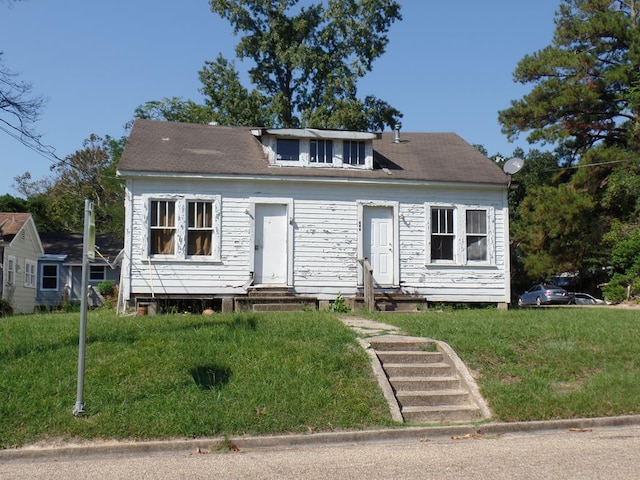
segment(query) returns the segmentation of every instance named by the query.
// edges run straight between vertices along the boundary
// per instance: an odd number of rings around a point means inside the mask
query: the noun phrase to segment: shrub
[[[2,299],[0,299],[0,317],[13,315],[13,308],[11,304],[6,300]]]
[[[97,285],[97,289],[100,294],[105,297],[114,295],[116,283],[114,280],[104,280]]]

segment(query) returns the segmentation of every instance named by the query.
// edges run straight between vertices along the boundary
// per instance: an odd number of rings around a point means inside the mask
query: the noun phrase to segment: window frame
[[[356,167],[367,167],[367,142],[363,140],[355,140],[345,139],[342,143],[342,162],[343,166]],[[356,144],[357,146],[356,158],[357,162],[355,163],[352,162],[352,144]],[[348,144],[349,148],[346,148]]]
[[[300,162],[301,156],[301,140],[297,138],[280,137],[276,138],[275,152],[276,158],[278,162]],[[289,148],[285,148],[285,145],[289,145],[289,147],[296,146],[296,148],[293,148],[291,152],[288,152]],[[285,152],[289,158],[283,158],[282,156]],[[280,146],[282,142],[282,154],[281,153]]]
[[[100,264],[89,264],[89,281],[101,282],[107,279],[106,272],[106,265]],[[100,272],[100,278],[95,278],[94,273]]]
[[[215,227],[214,223],[215,213],[215,207],[214,202],[206,200],[196,199],[186,199],[186,231],[185,240],[186,254],[187,258],[207,258],[213,256],[214,245],[215,241],[214,237]],[[190,253],[191,245],[191,232],[209,232],[209,253],[200,254],[196,253]],[[205,218],[205,225],[201,226],[191,226],[191,207],[192,205],[196,206],[196,220],[197,218],[197,206],[200,205],[204,206],[205,215],[209,212],[211,218]]]
[[[8,255],[7,258],[6,284],[10,286],[15,286],[16,271],[17,271],[16,257],[12,255]]]
[[[37,263],[33,261],[29,260],[25,260],[25,277],[24,286],[27,288],[36,288],[37,284]]]
[[[334,147],[332,139],[309,139],[309,162],[313,165],[334,165]],[[322,156],[318,153],[322,144]]]
[[[426,245],[425,254],[425,266],[440,266],[446,265],[457,266],[496,266],[496,247],[495,238],[496,234],[495,207],[488,205],[459,205],[448,203],[429,202],[425,204]],[[453,260],[432,258],[433,229],[431,209],[453,209]],[[485,221],[486,233],[482,235],[486,238],[486,254],[484,259],[476,259],[470,258],[467,242],[468,238],[482,236],[477,233],[467,231],[467,213],[473,211],[485,211]]]
[[[478,263],[480,264],[488,262],[489,258],[489,223],[488,212],[486,208],[467,208],[465,211],[465,229],[464,234],[465,238],[464,247],[466,263],[468,264],[473,263]],[[482,212],[484,217],[484,232],[469,232],[469,214],[472,212]],[[479,238],[484,239],[484,258],[470,258],[470,247],[469,240],[473,238]]]
[[[168,261],[221,262],[221,217],[222,199],[221,195],[195,194],[193,195],[143,195],[143,200],[147,206],[146,219],[146,230],[142,232],[145,251],[142,253],[151,261]],[[153,201],[172,201],[175,205],[175,217],[174,252],[170,254],[151,254],[151,225],[152,205]],[[189,206],[191,202],[210,203],[212,212],[211,243],[211,255],[188,255],[189,227]]]
[[[45,291],[60,291],[60,265],[56,263],[42,263],[40,270],[40,290]],[[56,284],[55,288],[45,287],[44,284],[45,280],[55,278],[55,282]],[[51,267],[55,268],[55,277],[51,275],[45,275],[45,267]]]
[[[430,205],[427,210],[427,214],[429,227],[428,240],[429,245],[428,246],[429,263],[436,264],[454,264],[456,261],[456,239],[457,241],[456,226],[457,214],[456,207],[452,205]],[[434,232],[433,221],[433,216],[434,210],[451,212],[451,232]],[[451,238],[451,258],[433,258],[433,251],[434,237],[440,238]],[[446,221],[447,225],[450,222]]]
[[[177,212],[178,208],[175,199],[167,198],[155,198],[149,200],[148,209],[149,212],[147,225],[148,231],[148,248],[149,256],[153,258],[168,258],[173,257],[176,253]],[[167,211],[169,205],[173,205],[173,225],[161,224],[154,225],[154,204],[165,204],[165,218],[171,218]],[[155,252],[153,247],[154,239],[154,232],[158,232],[162,235],[171,232],[171,253]],[[156,220],[160,220],[161,213],[159,207],[156,210]]]

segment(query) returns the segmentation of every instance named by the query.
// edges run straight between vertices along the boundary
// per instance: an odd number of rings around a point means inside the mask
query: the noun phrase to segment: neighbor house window
[[[445,208],[439,207],[431,207],[431,261],[445,260],[449,261],[453,261],[454,257],[454,209],[450,207]]]
[[[89,278],[89,280],[94,281],[104,281],[106,277],[106,267],[103,265],[90,265]]]
[[[214,229],[213,225],[213,203],[202,201],[188,201],[188,208],[187,243],[187,255],[202,255],[211,256],[213,250],[212,246]]]
[[[343,164],[352,165],[365,165],[365,141],[355,141],[345,140],[343,143]]]
[[[41,284],[41,290],[58,290],[58,265],[42,265]]]
[[[175,201],[155,200],[151,202],[150,235],[150,254],[155,255],[171,255],[175,254],[175,240],[176,228]]]
[[[299,161],[300,157],[300,143],[298,139],[277,139],[276,152],[277,156],[277,160],[288,161]]]
[[[36,263],[31,261],[25,260],[25,287],[36,288]]]
[[[15,277],[16,263],[15,257],[8,256],[6,279],[8,285],[14,285],[15,281]]]
[[[483,261],[487,260],[487,214],[486,210],[466,210],[466,239],[467,261]]]
[[[310,140],[310,161],[313,163],[333,163],[333,142],[330,140]]]

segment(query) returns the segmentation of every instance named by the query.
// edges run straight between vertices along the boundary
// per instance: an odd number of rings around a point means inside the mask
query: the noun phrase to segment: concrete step
[[[381,352],[396,351],[431,351],[434,347],[434,343],[423,339],[410,339],[407,337],[399,337],[390,336],[386,337],[382,337],[370,340],[370,345],[377,353]]]
[[[471,422],[481,420],[482,416],[479,408],[474,406],[465,405],[441,406],[422,406],[406,407],[401,410],[403,417],[407,422],[424,423],[439,422],[437,423],[456,422]]]
[[[317,299],[314,297],[290,296],[275,296],[260,295],[256,296],[234,297],[235,311],[294,311],[315,310],[317,307]]]
[[[396,351],[380,351],[376,353],[383,364],[388,363],[394,364],[395,363],[415,364],[422,363],[436,363],[443,362],[443,354],[440,352],[414,351]]]
[[[418,406],[457,406],[468,405],[470,400],[468,391],[458,389],[456,390],[418,391],[396,391],[396,397],[399,403],[402,408]]]
[[[448,364],[440,362],[438,363],[417,364],[393,363],[383,364],[383,368],[389,378],[398,377],[451,377],[454,373],[452,367]]]
[[[441,377],[392,377],[388,379],[395,391],[409,392],[407,391],[423,391],[446,390],[452,390],[459,389],[461,385],[460,379],[456,376],[445,376]]]

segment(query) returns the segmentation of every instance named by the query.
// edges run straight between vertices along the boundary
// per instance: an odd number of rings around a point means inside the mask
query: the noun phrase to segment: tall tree
[[[374,61],[384,53],[388,40],[387,34],[392,23],[401,19],[400,4],[392,0],[334,0],[298,7],[299,0],[210,0],[211,10],[230,22],[236,34],[243,33],[236,50],[237,57],[252,60],[256,65],[249,69],[250,79],[269,101],[269,109],[274,116],[277,124],[284,127],[295,127],[299,126],[356,128],[364,126],[374,129],[394,124],[400,116],[399,112],[375,97],[369,96],[362,100],[357,99],[356,81],[371,70]]]
[[[77,232],[83,229],[84,199],[93,200],[96,213],[96,224],[99,231],[122,234],[124,226],[124,192],[122,181],[116,177],[116,167],[125,143],[125,139],[103,138],[96,135],[92,135],[83,142],[83,147],[54,165],[54,177],[41,181],[31,182],[28,174],[16,178],[17,190],[27,197],[27,203],[35,208],[39,221],[38,228],[42,231]]]
[[[253,65],[248,72],[252,90],[243,86],[234,64],[219,54],[215,61],[207,62],[199,74],[208,115],[201,115],[203,110],[193,108],[192,104],[181,99],[148,102],[136,111],[137,117],[174,119],[185,118],[201,123],[206,119],[228,125],[249,125],[254,126],[340,128],[359,130],[381,130],[398,122],[402,114],[386,102],[372,95],[358,98],[357,81],[372,69],[374,61],[383,54],[388,43],[388,31],[394,22],[401,19],[400,4],[393,0],[332,0],[299,6],[299,0],[210,0],[211,10],[231,23],[235,33],[242,35],[235,51],[238,58],[252,61]]]
[[[556,15],[556,27],[552,44],[533,54],[527,55],[519,62],[514,74],[514,80],[524,84],[534,84],[531,92],[519,100],[512,101],[509,108],[498,113],[504,132],[513,139],[523,132],[529,132],[528,141],[556,144],[568,160],[574,159],[596,144],[621,145],[636,148],[640,147],[640,132],[638,122],[640,107],[640,69],[640,0],[563,0]]]

